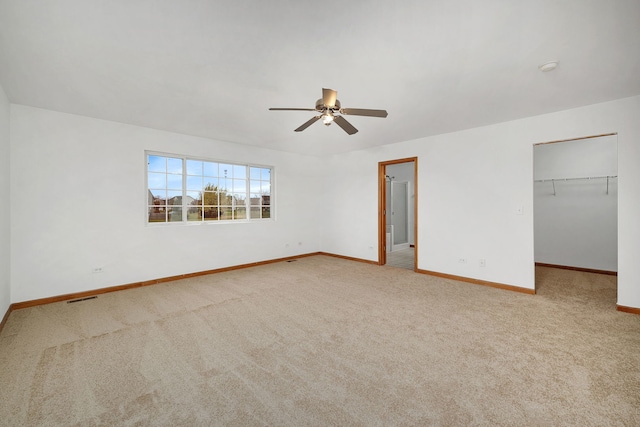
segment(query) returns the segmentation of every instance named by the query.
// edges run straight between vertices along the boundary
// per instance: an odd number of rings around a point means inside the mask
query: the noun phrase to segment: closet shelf
[[[544,179],[534,180],[534,182],[541,182],[562,181],[583,180],[603,179],[616,178],[619,176],[615,175],[608,175],[606,176],[593,176],[587,177],[565,178],[558,178]]]
[[[609,180],[613,178],[617,178],[617,175],[608,175],[606,176],[593,176],[587,177],[565,178],[560,178],[544,179],[534,180],[534,182],[551,182],[553,186],[553,195],[556,196],[555,181],[566,181],[583,180],[587,180],[606,179],[606,194],[609,195]]]

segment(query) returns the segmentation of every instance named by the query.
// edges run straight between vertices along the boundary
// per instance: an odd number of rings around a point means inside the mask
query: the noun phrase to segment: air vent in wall
[[[72,300],[67,301],[67,303],[73,303],[88,300],[92,299],[96,299],[98,297],[96,296],[91,296],[89,297],[88,297]]]

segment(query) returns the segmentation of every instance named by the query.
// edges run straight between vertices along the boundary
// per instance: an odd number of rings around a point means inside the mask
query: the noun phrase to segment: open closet
[[[613,273],[617,271],[617,135],[602,136],[552,143],[534,145],[534,231],[536,263]]]

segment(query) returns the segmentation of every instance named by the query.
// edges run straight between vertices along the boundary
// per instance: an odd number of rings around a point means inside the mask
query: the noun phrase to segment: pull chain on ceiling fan
[[[331,89],[323,88],[323,97],[317,100],[314,109],[302,108],[269,108],[269,110],[281,111],[316,111],[321,114],[314,117],[298,127],[295,131],[299,132],[304,130],[317,121],[322,119],[324,124],[328,127],[333,121],[351,136],[359,131],[345,119],[342,115],[351,115],[386,118],[388,114],[386,110],[364,109],[341,108],[340,102],[337,98],[337,92]]]

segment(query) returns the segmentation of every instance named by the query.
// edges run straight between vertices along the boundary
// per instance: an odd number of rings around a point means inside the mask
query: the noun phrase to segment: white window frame
[[[275,188],[275,166],[224,160],[193,156],[145,150],[145,211],[145,223],[149,226],[221,224],[257,222],[264,221],[275,221],[275,216],[274,192]],[[232,184],[232,189],[227,188],[226,175],[224,192],[226,196],[230,197],[231,205],[222,205],[219,200],[216,208],[219,213],[222,207],[231,207],[234,216],[237,208],[245,209],[245,218],[237,219],[232,218],[226,219],[206,219],[202,217],[198,220],[188,220],[189,208],[195,208],[186,202],[189,200],[188,193],[194,191],[187,188],[187,177],[200,175],[188,175],[187,170],[187,160],[209,162],[246,168],[245,180],[244,197],[244,203],[236,206],[236,200],[233,194],[239,192],[234,189]],[[165,200],[165,205],[160,205],[166,209],[164,221],[150,221],[153,196],[149,185],[149,155],[182,160],[181,176],[182,180],[180,192],[181,196],[180,205],[172,205],[181,209],[181,220],[171,221],[168,216],[169,206],[173,206],[168,203],[169,195]],[[269,204],[264,206],[262,202],[257,206],[251,204],[251,195],[256,193],[251,193],[251,168],[269,169]],[[259,218],[251,218],[251,207],[258,207],[261,213]],[[269,218],[262,217],[262,211],[265,206],[269,207]],[[167,170],[166,175],[178,175],[178,173],[171,174]],[[266,180],[260,179],[255,181],[265,182]],[[167,183],[165,190],[169,188]],[[231,175],[229,180],[233,181]],[[218,179],[223,178],[218,175]]]

